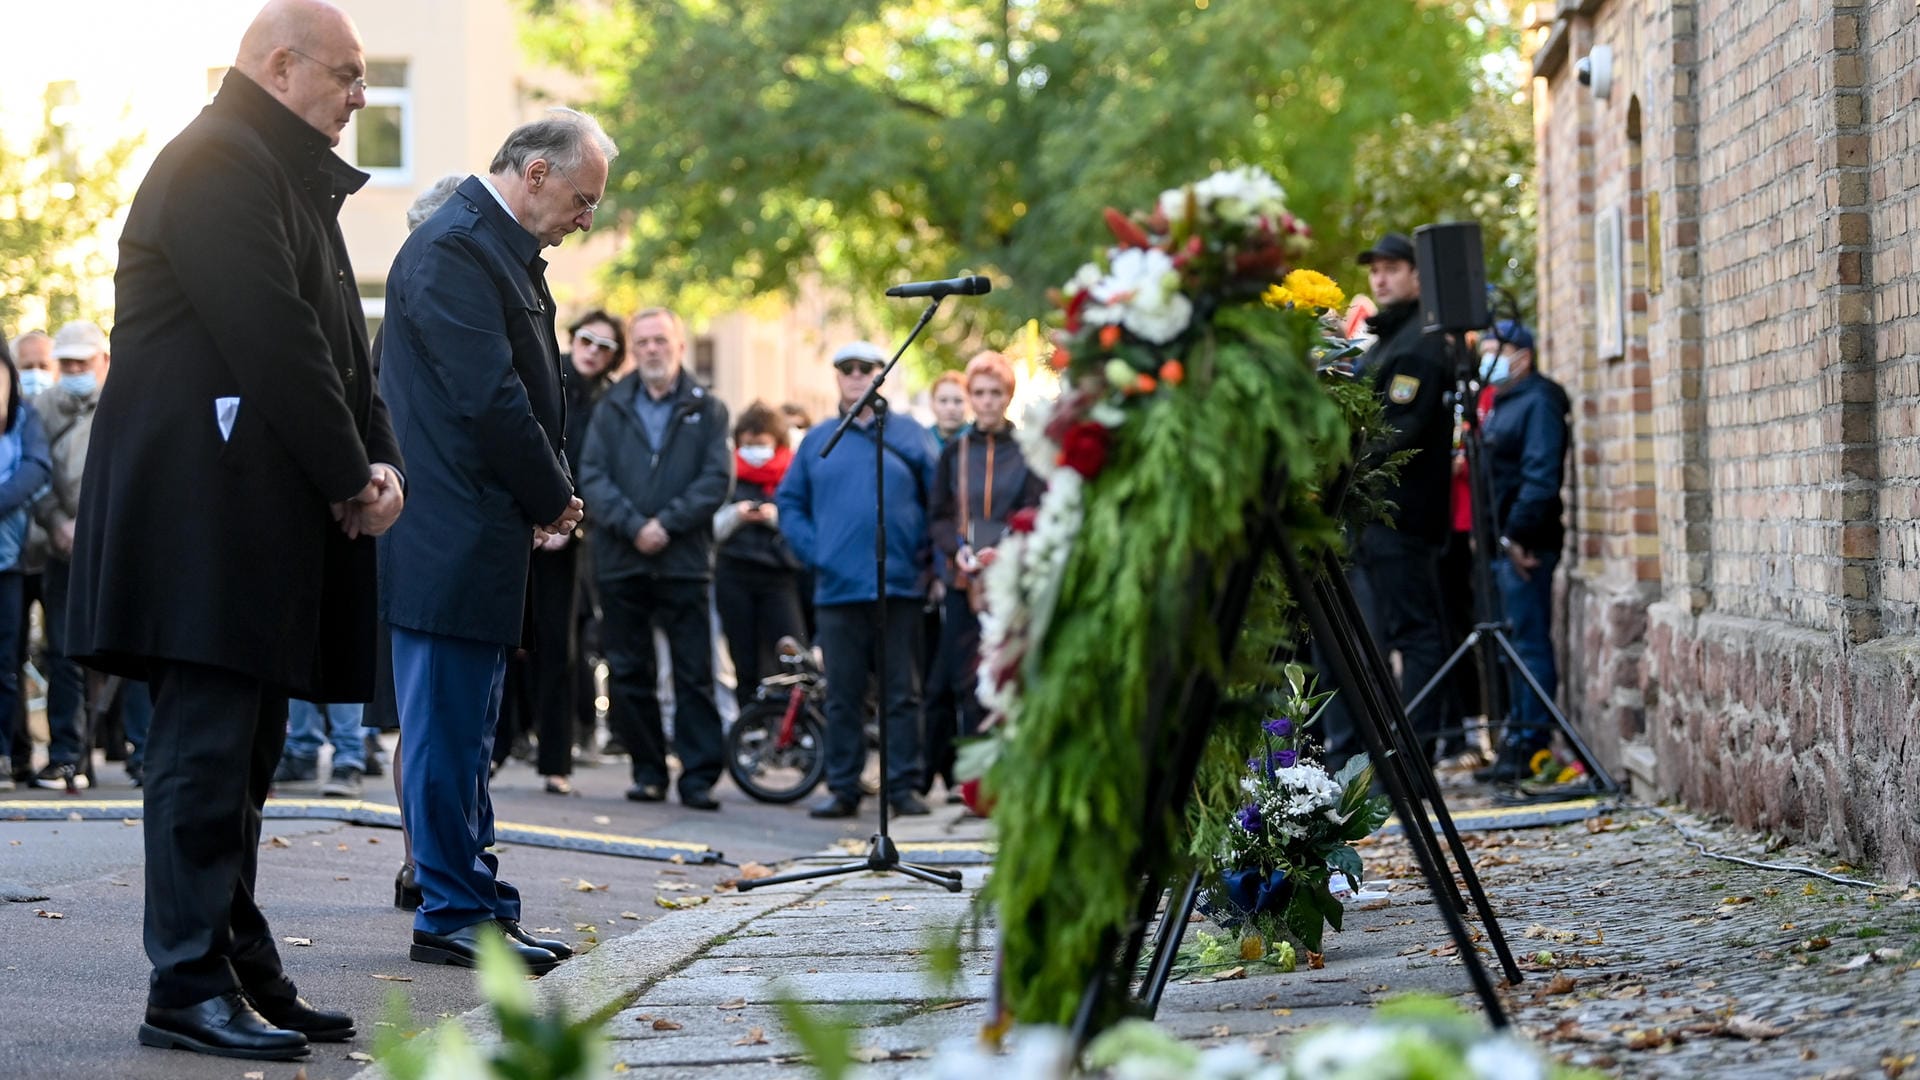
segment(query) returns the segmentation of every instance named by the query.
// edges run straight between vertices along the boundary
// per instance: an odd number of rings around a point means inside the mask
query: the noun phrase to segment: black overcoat
[[[366,701],[372,693],[376,639],[374,542],[345,538],[328,507],[363,490],[375,461],[405,469],[386,413],[367,370],[368,343],[357,285],[336,217],[344,200],[368,179],[332,154],[329,141],[238,71],[231,71],[214,101],[160,153],[134,198],[120,243],[111,377],[103,387],[82,482],[69,608],[72,655],[103,670],[145,678],[154,660],[183,661],[234,670],[298,697],[321,701]]]
[[[521,643],[533,526],[558,520],[574,493],[563,453],[566,415],[553,303],[546,287],[539,240],[522,228],[477,177],[469,177],[434,215],[407,238],[388,275],[380,380],[409,469],[407,511],[380,543],[382,613],[392,625],[416,631],[505,645]]]

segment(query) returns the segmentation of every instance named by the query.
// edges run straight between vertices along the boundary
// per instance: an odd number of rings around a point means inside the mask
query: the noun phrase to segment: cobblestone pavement
[[[1830,870],[1820,854],[1788,847],[1768,852],[1760,840],[1675,811],[1630,805],[1603,818],[1559,827],[1469,834],[1468,842],[1526,978],[1505,994],[1519,1026],[1565,1060],[1624,1076],[1833,1077],[1920,1075],[1920,890],[1903,886],[1865,888],[1707,859],[1687,844],[1676,823],[1716,852]],[[899,876],[854,875],[733,895],[666,917],[542,979],[540,993],[589,1008],[617,997],[630,1003],[610,1028],[621,1076],[811,1076],[774,1006],[781,995],[851,1020],[873,1076],[910,1076],[940,1043],[970,1037],[984,1021],[992,958],[983,946],[964,951],[960,981],[944,986],[925,974],[929,942],[962,920],[986,869],[967,869],[967,892],[957,897]],[[1259,964],[1184,964],[1162,1005],[1159,1022],[1182,1036],[1206,1043],[1253,1040],[1278,1053],[1292,1034],[1329,1021],[1359,1019],[1374,1002],[1415,989],[1472,1000],[1466,975],[1399,838],[1367,845],[1367,878],[1393,881],[1388,900],[1353,905],[1343,933],[1329,935],[1325,969],[1281,973]],[[895,831],[902,838],[967,840],[984,829],[944,813]],[[1479,945],[1496,976],[1491,948]]]

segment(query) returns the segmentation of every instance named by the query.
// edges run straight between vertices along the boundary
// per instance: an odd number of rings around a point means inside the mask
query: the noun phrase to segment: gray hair
[[[458,174],[450,174],[441,178],[420,194],[408,208],[405,215],[408,232],[413,231],[426,222],[452,195],[464,179]]]
[[[544,160],[556,168],[569,171],[581,164],[586,146],[592,141],[609,163],[617,156],[617,148],[598,122],[586,114],[569,108],[557,107],[550,110],[546,118],[520,125],[511,132],[489,165],[489,173],[522,172],[533,160]]]
[[[22,344],[32,340],[45,339],[51,342],[52,336],[44,330],[34,329],[26,331],[11,339],[10,346],[12,356],[18,357]]]

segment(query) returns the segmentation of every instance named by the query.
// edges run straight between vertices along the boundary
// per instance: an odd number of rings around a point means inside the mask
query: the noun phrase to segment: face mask
[[[756,468],[765,466],[774,458],[775,448],[770,446],[754,445],[741,447],[738,452],[741,459],[748,465]]]
[[[61,389],[70,395],[83,397],[90,395],[95,392],[98,386],[98,379],[92,372],[64,375],[60,377],[58,384]]]
[[[51,388],[54,384],[53,376],[49,372],[39,369],[27,369],[19,372],[19,378],[22,395],[28,397],[37,395]]]
[[[1487,385],[1498,385],[1506,383],[1510,377],[1510,358],[1503,354],[1497,354],[1493,359],[1491,372],[1487,377]]]

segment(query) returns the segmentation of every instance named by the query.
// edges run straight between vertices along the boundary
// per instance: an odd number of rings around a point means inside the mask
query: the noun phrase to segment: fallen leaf
[[[1309,968],[1311,970],[1322,970],[1325,966],[1325,961],[1324,954],[1308,950],[1306,954]]]
[[[756,1026],[749,1028],[743,1037],[733,1041],[731,1045],[740,1046],[766,1045],[768,1041],[765,1037],[763,1028]]]
[[[619,914],[622,919],[634,921],[642,921],[644,917],[635,912],[629,911],[624,911]]]
[[[284,837],[276,835],[271,837],[268,842],[271,846],[279,848],[290,848],[292,843]]]
[[[1219,973],[1214,977],[1214,981],[1225,981],[1243,979],[1246,975],[1246,968],[1242,966],[1235,966]]]
[[[342,842],[337,845],[336,851],[345,851],[349,850],[349,846],[346,843]]]
[[[587,933],[597,931],[597,926],[593,923],[573,923],[575,932]],[[565,931],[556,931],[560,933]]]
[[[653,1030],[660,1031],[674,1031],[683,1029],[683,1025],[671,1020],[660,1018],[653,1021],[651,1026]]]
[[[358,1062],[370,1063],[375,1060],[372,1055],[362,1051],[352,1051],[347,1055],[348,1059]]]
[[[380,839],[376,837],[369,837],[366,842],[370,845],[377,845],[381,843]]]
[[[243,1074],[244,1080],[264,1080],[264,1072],[260,1071],[250,1071]]]
[[[693,884],[688,882],[656,882],[655,887],[656,889],[674,892],[689,891],[697,887]]]
[[[746,880],[758,880],[773,876],[773,870],[756,862],[749,861],[740,867],[739,878]]]
[[[606,815],[595,815],[592,820],[596,825],[611,825],[611,818]]]
[[[286,936],[281,939],[286,944],[298,947],[311,947],[313,943],[311,938]]]
[[[1746,1015],[1736,1015],[1721,1024],[1717,1033],[1724,1035],[1756,1041],[1774,1039],[1786,1034],[1787,1029],[1766,1023],[1754,1017]]]
[[[575,891],[584,892],[607,891],[608,885],[596,885],[584,879],[580,879],[575,886]]]
[[[1753,902],[1754,897],[1750,896],[1729,896],[1723,898],[1721,903],[1728,906],[1741,905]]]
[[[1638,1030],[1627,1033],[1626,1044],[1628,1049],[1639,1051],[1652,1050],[1677,1041],[1674,1036],[1662,1029],[1657,1028],[1650,1030]]]
[[[62,913],[45,909],[35,909],[35,915],[42,918],[54,920],[61,920],[67,917]]]
[[[377,980],[396,982],[410,982],[414,981],[412,976],[382,974],[375,973],[370,977]]]
[[[684,857],[677,853],[670,857],[669,861],[677,865],[684,865],[685,861]]]
[[[695,895],[681,898],[677,900],[662,896],[656,894],[654,901],[657,906],[671,910],[680,910],[695,907],[706,903],[710,897],[703,895]]]
[[[748,1003],[744,997],[740,997],[714,1006],[717,1010],[736,1010],[745,1008]]]
[[[1232,1035],[1232,1029],[1227,1025],[1215,1025],[1209,1028],[1208,1033],[1211,1037],[1220,1038],[1226,1038]]]

